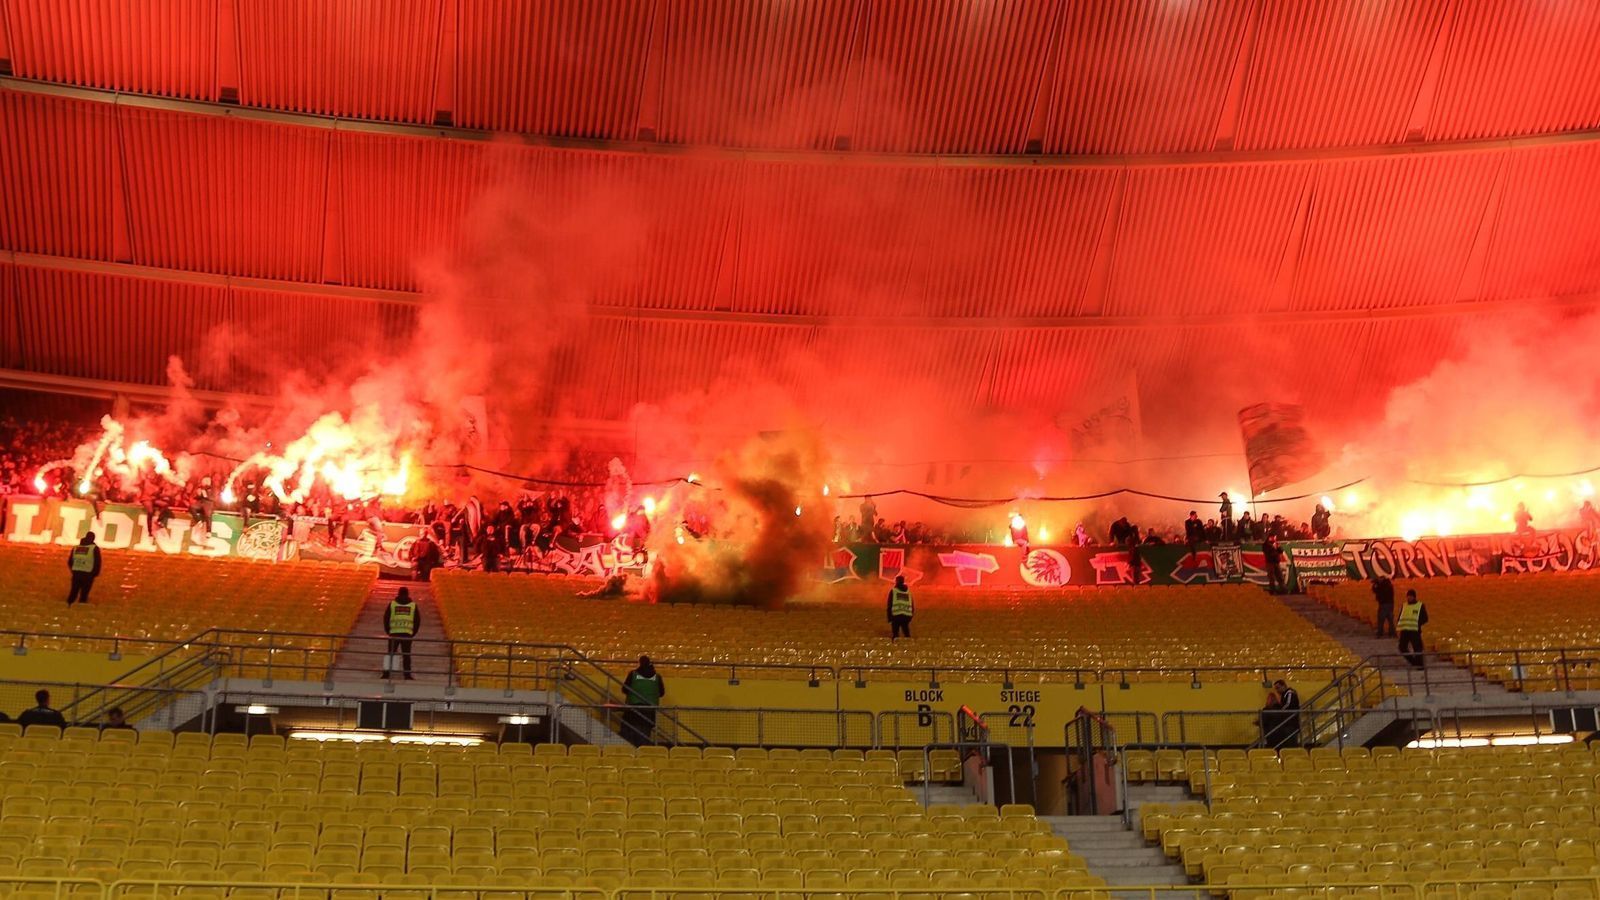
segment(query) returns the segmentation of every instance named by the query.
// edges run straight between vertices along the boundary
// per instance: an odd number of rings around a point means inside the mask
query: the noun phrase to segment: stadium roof
[[[606,417],[651,394],[708,382],[730,356],[776,361],[802,348],[832,366],[873,365],[887,343],[896,347],[896,372],[947,381],[956,405],[1026,407],[1095,387],[1106,370],[1134,370],[1146,384],[1176,381],[1232,343],[1228,330],[1251,324],[1251,365],[1295,370],[1307,345],[1343,349],[1298,387],[1308,400],[1356,404],[1424,371],[1470,327],[1555,303],[1588,310],[1600,288],[1600,5],[1580,2],[1108,0],[1104,2],[865,0],[547,0],[425,0],[393,4],[188,0],[168,2],[1,0],[0,73],[0,269],[0,367],[14,371],[161,385],[167,355],[216,356],[234,335],[268,333],[284,356],[313,361],[341,345],[392,350],[416,328],[420,262],[461,246],[461,223],[485,192],[506,189],[547,202],[556,218],[605,188],[636,232],[584,289],[594,316],[582,346],[557,355],[554,390]],[[268,390],[271,375],[239,361],[200,370],[204,388]]]

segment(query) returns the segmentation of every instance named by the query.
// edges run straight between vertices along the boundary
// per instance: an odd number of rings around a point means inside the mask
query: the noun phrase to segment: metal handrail
[[[660,718],[667,719],[673,727],[682,728],[691,739],[683,740],[681,735],[671,732],[661,735],[667,745],[792,747],[826,747],[863,746],[876,749],[879,745],[872,711],[807,708],[750,708],[659,706],[655,708]],[[784,740],[771,726],[772,720],[780,716],[817,720],[827,724],[819,727],[824,734],[819,739],[802,741]],[[730,718],[729,728],[752,733],[754,740],[729,737],[722,732],[710,739],[681,725],[683,717],[705,715]],[[581,711],[601,719],[614,713],[625,712],[630,708],[626,703],[562,703],[556,703],[552,740],[561,720],[561,712],[568,709]],[[853,740],[851,724],[854,720],[864,724],[865,741]],[[664,731],[658,723],[656,732]]]
[[[1210,673],[1258,673],[1265,682],[1273,672],[1330,672],[1331,685],[1312,697],[1308,705],[1353,707],[1357,703],[1321,703],[1324,694],[1353,676],[1401,655],[1386,653],[1367,657],[1347,668],[1317,664],[1270,664],[1249,666],[1045,667],[989,666],[911,666],[868,664],[776,663],[662,658],[654,661],[658,667],[727,668],[734,679],[739,671],[805,671],[814,679],[825,676],[834,681],[851,674],[857,682],[864,682],[868,673],[910,682],[924,678],[937,684],[941,676],[968,681],[975,675],[1010,683],[1019,679],[1043,679],[1081,684],[1127,682],[1130,676],[1146,673],[1187,674],[1198,684]],[[311,632],[262,632],[216,626],[184,639],[0,629],[0,634],[22,647],[36,638],[107,642],[114,654],[129,646],[168,647],[149,662],[173,655],[209,639],[221,643],[224,635],[270,636],[284,645],[278,649],[299,651],[306,656],[318,652],[337,655],[349,635]],[[1512,665],[1558,665],[1560,682],[1570,687],[1574,666],[1600,666],[1600,646],[1569,646],[1434,650],[1434,656],[1463,661],[1470,672],[1486,658],[1509,657]],[[592,657],[570,644],[444,638],[458,660],[541,661],[548,657],[525,655],[539,650],[584,659],[599,666],[628,664],[633,661]],[[303,647],[300,638],[324,643],[322,648]],[[1431,684],[1439,683],[1435,675],[1427,674]],[[260,644],[240,644],[255,650]],[[494,653],[474,653],[481,647]],[[122,677],[132,676],[141,666]],[[423,644],[433,639],[415,639]]]

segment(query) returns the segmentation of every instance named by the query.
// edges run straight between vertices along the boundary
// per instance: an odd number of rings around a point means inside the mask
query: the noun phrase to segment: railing
[[[931,743],[944,743],[956,740],[957,734],[955,714],[943,711],[908,711],[897,710],[878,712],[876,719],[877,745],[882,748],[919,748]]]
[[[1275,678],[1296,672],[1300,678],[1311,679],[1324,675],[1331,679],[1346,671],[1346,667],[1333,665],[1277,664],[1254,666],[1218,666],[1068,667],[910,666],[849,664],[838,667],[838,676],[846,680],[864,684],[869,681],[868,674],[884,676],[881,680],[924,683],[937,688],[943,681],[962,682],[988,681],[1000,683],[1008,688],[1018,683],[1029,684],[1035,683],[1072,684],[1078,688],[1092,684],[1113,684],[1127,686],[1137,682],[1154,680],[1171,682],[1187,679],[1191,684],[1240,682],[1243,675],[1267,685]]]
[[[127,688],[144,699],[123,706],[128,722],[169,731],[197,725],[195,729],[216,734],[229,714],[227,707],[257,705],[317,709],[317,725],[306,725],[306,730],[343,730],[356,724],[359,704],[389,699],[386,695],[356,692],[289,693],[226,685],[211,691],[153,687]],[[518,700],[484,700],[440,697],[407,701],[415,717],[412,728],[424,732],[440,732],[456,726],[463,715],[493,715],[497,717],[526,717],[540,721],[527,725],[522,737],[544,739],[553,707],[545,702]],[[0,680],[0,709],[23,708],[31,704],[34,690],[42,688],[62,697],[89,696],[108,687],[31,681]],[[69,725],[98,725],[104,720],[102,716],[67,715]]]
[[[1155,712],[1133,711],[1114,712],[1108,711],[1097,713],[1115,731],[1124,747],[1138,747],[1161,744],[1163,740],[1163,732],[1159,716]]]
[[[1197,711],[1176,711],[1163,714],[1161,747],[1179,749],[1214,747],[1264,747],[1269,748],[1332,745],[1342,749],[1348,737],[1350,726],[1362,716],[1376,712],[1431,725],[1433,711],[1425,709],[1303,709],[1290,713],[1271,710]]]
[[[1010,793],[1010,803],[1033,803],[1039,771],[1035,741],[1035,729],[1031,715],[1024,715],[1011,710],[978,713],[978,717],[988,741],[994,749],[1009,753],[1006,767]],[[1025,767],[1019,773],[1019,763],[1025,759]],[[1019,789],[1025,785],[1029,788],[1026,795]]]
[[[1421,656],[1424,663],[1430,657],[1449,661],[1451,665],[1412,665],[1409,655],[1397,653],[1375,655],[1370,661],[1385,668],[1390,680],[1415,695],[1430,696],[1437,693],[1455,693],[1464,688],[1475,696],[1490,685],[1500,685],[1509,690],[1524,692],[1557,691],[1570,692],[1600,685],[1600,647],[1561,647],[1446,651],[1432,650]]]
[[[648,727],[638,716],[649,709],[614,702],[600,704],[556,703],[549,740],[558,740],[560,727],[572,727],[567,711],[579,712],[609,732],[642,741],[672,746],[765,747],[842,747],[875,748],[879,746],[872,712],[859,710],[687,707],[678,706],[654,708],[659,715]]]

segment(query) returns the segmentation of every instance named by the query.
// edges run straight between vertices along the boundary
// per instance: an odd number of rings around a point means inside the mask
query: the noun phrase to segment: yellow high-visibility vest
[[[407,636],[412,636],[416,618],[416,603],[400,604],[396,601],[391,601],[388,608],[389,618],[389,631],[390,635]]]
[[[79,545],[72,549],[69,556],[69,567],[72,572],[85,574],[92,573],[94,569],[94,547],[89,545]]]
[[[895,616],[913,616],[913,604],[909,590],[899,589],[892,589],[891,608],[891,614]]]
[[[1398,617],[1397,629],[1401,631],[1420,631],[1420,618],[1423,605],[1419,602],[1413,604],[1409,603],[1403,606]]]

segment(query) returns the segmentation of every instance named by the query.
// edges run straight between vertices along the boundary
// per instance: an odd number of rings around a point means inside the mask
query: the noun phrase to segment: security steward
[[[911,638],[910,625],[914,611],[913,601],[904,576],[898,576],[887,597],[887,613],[891,628],[891,641],[902,635]]]
[[[1406,602],[1401,608],[1397,619],[1398,649],[1408,663],[1413,667],[1421,668],[1425,665],[1423,641],[1421,631],[1428,621],[1427,611],[1417,598],[1416,591],[1413,589],[1406,592]]]
[[[67,561],[71,577],[71,585],[66,602],[69,607],[76,602],[88,603],[93,583],[101,571],[102,562],[101,551],[95,543],[95,535],[92,531],[85,534],[78,545],[72,548]]]
[[[637,748],[652,743],[659,705],[666,692],[664,681],[648,655],[640,655],[638,666],[627,674],[623,682],[625,706],[621,735]]]
[[[412,642],[420,627],[420,611],[410,597],[409,588],[401,587],[386,609],[384,617],[385,632],[388,636],[387,653],[382,678],[389,679],[395,664],[397,655],[403,656],[403,670],[405,680],[413,680],[412,669]]]

